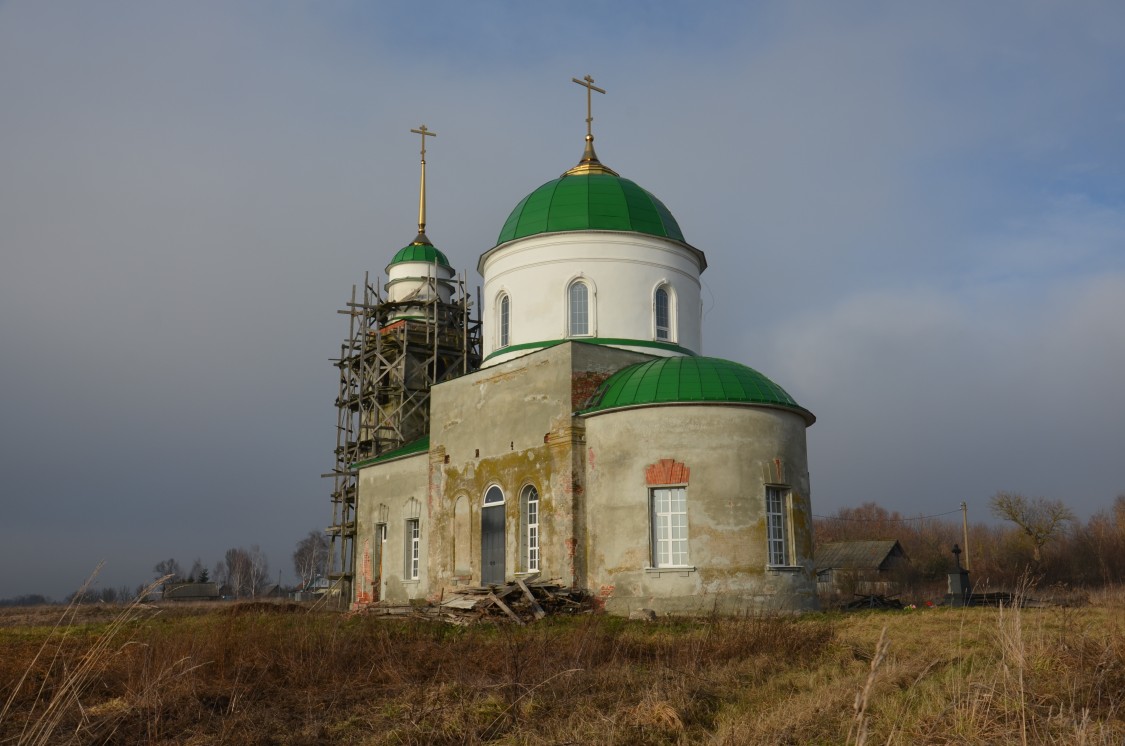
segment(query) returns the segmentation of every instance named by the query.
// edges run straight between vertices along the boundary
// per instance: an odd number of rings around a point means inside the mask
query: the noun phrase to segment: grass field
[[[0,743],[163,744],[686,744],[998,743],[1119,744],[1125,742],[1125,590],[1097,593],[1081,608],[949,609],[639,622],[599,616],[551,618],[521,629],[509,625],[464,627],[317,611],[290,604],[249,604],[202,607],[75,607],[65,618],[58,607],[0,610]]]

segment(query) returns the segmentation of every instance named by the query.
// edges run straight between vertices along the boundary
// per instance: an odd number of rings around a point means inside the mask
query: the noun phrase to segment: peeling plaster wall
[[[539,490],[541,576],[593,591],[611,613],[624,614],[644,606],[666,614],[755,609],[794,610],[816,608],[805,428],[801,416],[781,409],[727,405],[670,405],[604,413],[584,418],[573,416],[600,381],[627,365],[652,359],[645,355],[583,343],[564,343],[435,386],[431,393],[431,451],[362,469],[357,510],[357,565],[365,563],[365,541],[374,539],[375,523],[388,523],[380,598],[399,603],[424,597],[436,600],[446,588],[481,583],[481,507],[486,489],[497,484],[505,493],[505,578],[512,579],[524,571],[518,494],[529,484]],[[651,570],[649,488],[653,481],[687,483],[690,570]],[[795,566],[778,570],[767,565],[765,485],[783,485],[791,490],[791,540]],[[404,582],[405,521],[416,510],[421,522],[421,578]],[[456,506],[460,497],[467,505],[458,525]],[[357,566],[357,597],[362,591],[362,574]]]
[[[607,611],[623,615],[636,608],[650,608],[663,613],[701,613],[747,609],[795,610],[816,608],[815,581],[812,556],[811,513],[804,419],[795,413],[765,407],[678,405],[631,409],[586,418],[587,587],[604,600]],[[681,475],[687,471],[688,548],[691,570],[652,570],[647,472]],[[790,487],[792,502],[790,535],[795,562],[792,568],[768,568],[764,490],[768,484]],[[671,460],[666,469],[648,469],[662,460]]]
[[[444,586],[481,583],[481,510],[484,496],[490,485],[498,485],[505,493],[505,577],[510,579],[525,571],[519,500],[521,491],[531,484],[539,492],[540,575],[580,586],[585,576],[584,553],[576,550],[585,544],[583,423],[573,417],[575,380],[581,380],[583,391],[626,365],[651,359],[644,355],[582,343],[565,343],[434,386],[431,396],[430,554],[431,596]],[[455,567],[457,529],[454,506],[461,496],[469,501],[469,572],[465,573]]]
[[[379,599],[399,604],[425,596],[429,590],[425,563],[428,552],[430,526],[426,514],[428,461],[425,453],[421,453],[360,469],[356,510],[356,547],[354,601],[361,603]],[[415,517],[420,519],[421,566],[418,580],[403,579],[406,566],[406,520]],[[375,530],[377,523],[387,523],[387,536],[382,548],[381,564]]]

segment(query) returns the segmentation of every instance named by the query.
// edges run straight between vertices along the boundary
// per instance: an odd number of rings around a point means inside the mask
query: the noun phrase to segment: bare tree
[[[1020,494],[1004,492],[998,492],[990,501],[991,512],[996,516],[1015,523],[1032,544],[1033,560],[1036,569],[1042,564],[1042,548],[1062,534],[1067,524],[1075,520],[1073,512],[1060,500],[1049,500],[1043,497],[1029,499]]]
[[[223,574],[235,597],[249,597],[256,596],[266,590],[270,579],[268,558],[258,545],[252,545],[249,550],[239,547],[228,549],[222,561],[216,564],[216,578],[222,580]]]
[[[196,558],[193,563],[189,572],[188,577],[188,582],[206,582],[201,576],[205,575],[207,571],[200,558]]]
[[[248,554],[244,548],[230,548],[225,554],[225,565],[228,583],[234,596],[239,597],[249,596],[253,594],[253,589],[251,579],[251,562]]]
[[[229,583],[229,573],[226,564],[224,560],[220,560],[215,563],[213,579],[220,587]]]
[[[312,530],[308,535],[297,543],[293,556],[294,570],[301,583],[301,587],[307,587],[316,577],[326,574],[329,557],[329,544],[322,531]]]
[[[269,566],[268,559],[266,555],[257,544],[251,546],[248,555],[250,563],[250,580],[252,591],[252,595],[257,596],[263,593],[269,587]]]
[[[154,577],[158,579],[163,577],[168,576],[168,580],[173,582],[182,580],[183,576],[182,571],[177,561],[173,557],[156,563],[154,567]]]

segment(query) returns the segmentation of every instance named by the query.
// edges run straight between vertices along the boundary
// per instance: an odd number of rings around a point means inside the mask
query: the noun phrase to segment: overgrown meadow
[[[1094,594],[1083,607],[938,609],[635,622],[598,615],[552,618],[525,627],[485,624],[468,627],[316,610],[293,604],[78,606],[3,610],[0,625],[0,744],[687,744],[996,743],[1121,744],[1125,736],[1125,589]]]

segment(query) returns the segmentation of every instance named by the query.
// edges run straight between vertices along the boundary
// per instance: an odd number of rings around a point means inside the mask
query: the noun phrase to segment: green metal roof
[[[497,245],[519,238],[543,233],[579,230],[607,230],[635,232],[664,237],[686,242],[678,224],[668,209],[656,197],[628,179],[603,173],[565,175],[539,187],[521,201],[510,214],[499,235]]]
[[[385,452],[377,456],[360,461],[350,465],[350,468],[361,468],[375,464],[405,456],[427,452],[429,449],[430,439],[428,434],[418,439],[394,449]]]
[[[594,413],[612,409],[657,404],[688,403],[717,403],[758,404],[791,409],[801,415],[810,425],[816,420],[812,413],[800,406],[779,386],[757,371],[742,364],[716,358],[702,357],[670,357],[633,365],[618,371],[601,384],[585,413]]]
[[[441,251],[429,244],[411,243],[403,248],[395,254],[388,267],[396,264],[408,262],[417,262],[436,263],[441,266],[451,267],[447,258]]]

